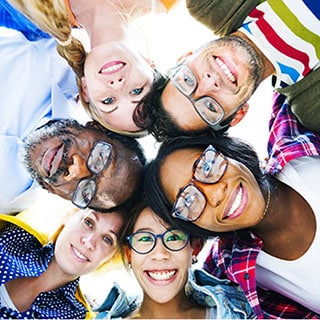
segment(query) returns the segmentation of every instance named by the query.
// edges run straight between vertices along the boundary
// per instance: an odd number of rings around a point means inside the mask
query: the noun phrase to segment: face
[[[137,52],[122,42],[107,42],[109,43],[94,47],[88,55],[85,64],[85,76],[82,80],[84,91],[87,97],[86,98],[96,110],[99,115],[107,125],[118,130],[134,132],[142,130],[134,124],[132,116],[138,102],[149,92],[153,79],[153,70],[147,61]]]
[[[95,270],[103,263],[110,260],[114,256],[118,249],[118,236],[123,223],[123,217],[117,212],[105,214],[88,209],[85,210],[81,210],[70,217],[57,238],[55,246],[55,251],[54,260],[59,268],[67,277],[74,278],[86,274]]]
[[[188,268],[190,268],[192,263],[192,248],[189,242],[181,251],[171,251],[164,246],[161,239],[157,239],[155,248],[151,252],[144,254],[140,254],[131,249],[129,260],[136,278],[143,290],[146,299],[146,297],[158,303],[165,303],[179,296],[184,296],[184,289],[188,276]],[[150,208],[146,208],[141,213],[135,223],[133,233],[140,231],[145,231],[157,234],[161,234],[165,232],[169,229],[164,223]]]
[[[228,163],[214,183],[204,183],[193,178],[193,184],[200,192],[203,196],[206,202],[203,208],[202,214],[199,213],[196,220],[191,223],[210,231],[219,232],[225,232],[238,230],[255,226],[260,220],[266,204],[262,192],[253,175],[249,169],[241,163],[230,158],[225,157]],[[166,196],[173,205],[176,200],[176,195],[192,180],[194,163],[202,156],[204,150],[187,149],[177,150],[168,156],[163,162],[161,167],[160,176],[161,184]],[[189,198],[183,192],[180,194],[184,202],[186,211],[190,205],[189,200],[199,201],[200,196]],[[216,173],[209,171],[205,173],[209,176]]]
[[[235,113],[239,106],[243,105],[250,97],[262,79],[264,72],[264,67],[260,57],[247,42],[236,36],[229,36],[211,42],[186,58],[183,64],[188,67],[195,79],[194,89],[191,95],[194,101],[206,96],[213,98],[222,108],[224,112],[221,122]],[[174,85],[173,81],[169,81],[162,94],[162,103],[164,108],[176,124],[185,131],[206,129],[208,125],[199,115],[196,111],[190,100]]]
[[[99,131],[83,127],[79,129],[73,126],[71,122],[63,120],[46,125],[38,130],[28,138],[25,148],[25,162],[27,169],[35,180],[43,187],[51,192],[68,200],[72,200],[76,189],[82,183],[84,179],[90,179],[96,188],[92,199],[88,204],[92,207],[106,209],[119,205],[128,198],[133,192],[139,180],[140,172],[142,167],[140,162],[136,155],[117,140],[106,137],[104,133]],[[93,149],[101,142],[106,143],[110,146],[110,152],[105,165],[97,175],[89,164],[92,158]],[[65,128],[61,129],[61,123],[65,123]],[[125,185],[126,193],[122,192]]]

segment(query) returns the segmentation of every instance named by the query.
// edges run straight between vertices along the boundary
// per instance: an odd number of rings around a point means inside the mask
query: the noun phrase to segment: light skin
[[[127,38],[128,17],[135,17],[151,12],[151,4],[150,0],[136,1],[130,0],[120,1],[116,0],[112,1],[97,0],[93,1],[81,1],[71,0],[70,5],[78,23],[82,25],[87,32],[90,40],[90,51],[86,59],[84,72],[84,76],[81,80],[84,94],[84,100],[91,103],[106,124],[118,130],[134,132],[142,130],[133,123],[132,115],[137,103],[150,89],[153,79],[153,64],[145,58],[132,46],[128,44]],[[156,12],[163,12],[167,10],[164,4],[160,1],[156,1]]]
[[[131,317],[148,319],[183,318],[187,319],[198,318],[205,318],[205,308],[190,302],[186,297],[184,293],[184,289],[188,276],[188,268],[191,267],[194,250],[190,243],[182,250],[173,252],[164,247],[160,239],[157,239],[156,247],[149,253],[145,254],[139,254],[129,248],[127,252],[128,261],[130,261],[134,274],[144,293],[143,302],[140,309]],[[142,231],[147,231],[156,234],[163,234],[169,227],[149,208],[145,208],[139,215],[135,223],[133,232]]]
[[[45,126],[36,131],[34,135],[30,135],[28,144],[26,146],[27,157],[26,158],[27,169],[36,180],[45,188],[49,191],[70,201],[80,179],[85,178],[96,177],[87,167],[87,160],[92,149],[97,141],[106,141],[112,145],[112,150],[111,159],[106,167],[99,175],[96,179],[97,191],[90,204],[96,208],[108,208],[116,206],[120,204],[130,196],[136,186],[139,176],[141,168],[141,164],[136,155],[117,140],[106,137],[104,133],[86,128],[80,131],[70,126],[68,132],[61,130],[55,124],[50,126]],[[111,188],[117,186],[121,187],[125,183],[128,192],[115,195]]]
[[[123,217],[117,212],[105,214],[88,209],[77,212],[69,217],[57,238],[53,258],[50,263],[47,270],[37,277],[18,278],[6,283],[6,288],[13,302],[20,312],[28,310],[33,302],[40,293],[54,290],[61,287],[74,280],[80,276],[91,272],[114,256],[118,249],[118,236],[123,223]]]
[[[229,126],[233,126],[240,122],[248,111],[249,106],[247,102],[261,81],[273,73],[273,68],[269,62],[252,42],[240,32],[235,32],[232,36],[223,38],[213,41],[194,52],[188,53],[184,56],[184,64],[188,66],[196,77],[198,85],[192,97],[196,99],[203,96],[210,96],[217,100],[224,110],[225,115],[222,121],[234,113],[238,107],[242,105],[242,108],[236,112]],[[205,130],[208,126],[197,113],[189,100],[181,94],[170,80],[162,94],[161,100],[163,107],[177,126],[186,131],[193,130]]]
[[[301,195],[285,184],[279,182],[275,193],[271,193],[271,199],[265,215],[266,201],[258,184],[250,170],[239,162],[227,157],[228,165],[224,174],[216,184],[204,184],[195,180],[194,183],[207,198],[207,204],[199,219],[191,223],[210,231],[217,232],[226,232],[249,228],[258,234],[263,240],[264,246],[263,250],[275,257],[287,260],[295,260],[302,256],[308,249],[312,243],[315,232],[315,217],[312,209]],[[180,189],[190,182],[194,163],[204,150],[185,149],[173,151],[162,163],[160,177],[162,188],[169,201],[173,204]]]

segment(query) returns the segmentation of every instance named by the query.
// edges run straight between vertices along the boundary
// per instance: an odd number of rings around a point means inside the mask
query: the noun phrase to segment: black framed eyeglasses
[[[155,234],[151,232],[145,231],[139,231],[128,236],[126,238],[128,242],[131,249],[140,254],[146,254],[150,252],[155,248],[158,238],[161,238],[163,244],[168,250],[173,251],[179,251],[186,247],[189,241],[189,235],[178,229],[172,229],[160,234]]]
[[[112,145],[106,142],[102,141],[98,141],[93,147],[87,160],[87,169],[95,176],[90,178],[84,178],[79,181],[75,190],[73,194],[72,201],[73,204],[82,209],[87,208],[94,196],[96,192],[97,186],[97,178],[102,171],[106,168],[110,161],[112,152]]]
[[[228,160],[211,145],[210,144],[195,162],[194,162],[192,174],[192,178],[189,184],[180,189],[178,193],[171,213],[173,217],[186,221],[196,221],[201,215],[206,207],[207,201],[206,197],[194,183],[195,180],[205,184],[213,184],[218,182],[224,174],[228,165]]]
[[[194,100],[193,95],[197,88],[198,84],[197,80],[191,69],[185,65],[181,64],[173,68],[168,71],[168,75],[173,84],[192,104],[194,108],[201,118],[207,123],[209,127],[215,130],[220,130],[225,127],[219,125],[222,121],[225,115],[223,107],[213,97],[207,96],[203,96]]]

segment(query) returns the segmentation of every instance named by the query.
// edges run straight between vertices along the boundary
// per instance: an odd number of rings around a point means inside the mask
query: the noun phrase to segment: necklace
[[[267,201],[266,206],[262,215],[260,219],[260,221],[264,218],[268,210],[270,204],[270,200],[271,196],[270,188],[268,185],[268,190]]]

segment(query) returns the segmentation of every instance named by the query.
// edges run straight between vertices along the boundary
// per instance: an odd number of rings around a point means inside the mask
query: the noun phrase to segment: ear
[[[87,85],[85,77],[81,77],[81,88],[82,90],[81,94],[83,98],[84,101],[88,103],[89,103],[90,99],[89,98],[88,92]]]
[[[184,54],[178,58],[177,63],[179,63],[186,59],[188,57],[192,55],[193,53],[193,51],[190,51]]]
[[[248,111],[249,107],[249,104],[247,103],[245,103],[236,113],[230,123],[231,128],[233,126],[234,126],[240,122],[245,116]]]
[[[191,246],[193,250],[192,253],[193,256],[197,256],[202,249],[204,245],[204,243],[202,239],[197,238],[193,240]]]
[[[126,247],[125,249],[125,253],[128,263],[131,263],[131,251],[129,247]]]

